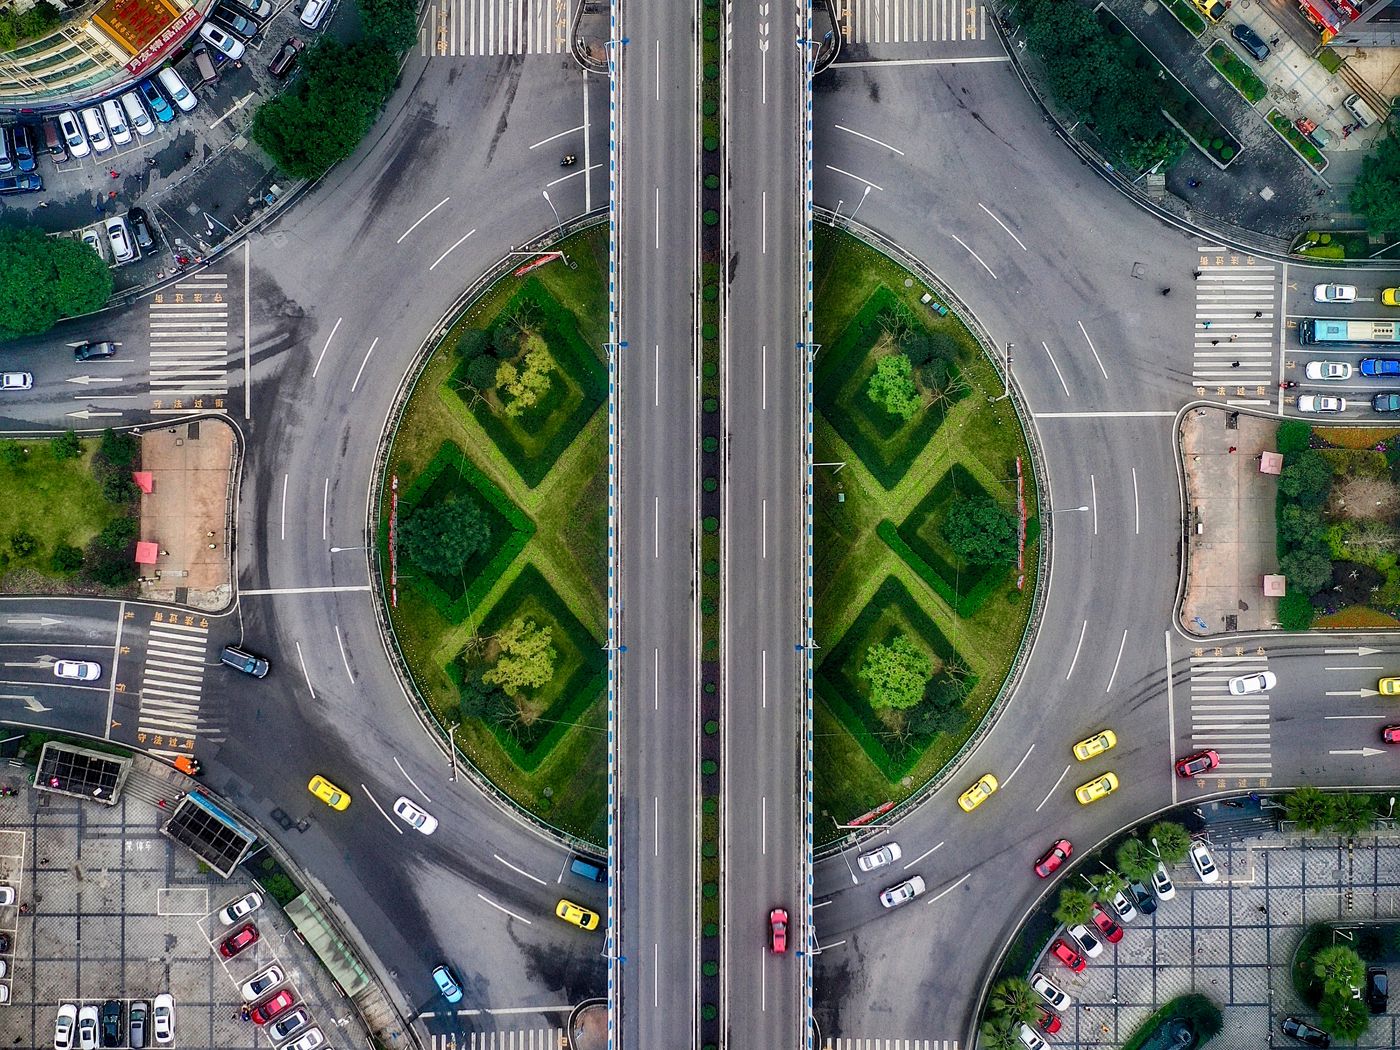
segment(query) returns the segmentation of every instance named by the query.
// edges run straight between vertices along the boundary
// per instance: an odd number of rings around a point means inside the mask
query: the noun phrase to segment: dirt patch
[[[1400,491],[1395,484],[1387,479],[1352,478],[1334,487],[1328,511],[1329,516],[1358,520],[1377,520],[1393,518],[1400,510]]]

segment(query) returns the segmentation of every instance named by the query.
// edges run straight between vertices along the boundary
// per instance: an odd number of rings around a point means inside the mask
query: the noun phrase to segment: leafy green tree
[[[107,427],[102,433],[99,441],[98,454],[103,460],[115,467],[128,468],[136,464],[139,454],[139,439],[129,433],[120,433]]]
[[[1101,871],[1089,876],[1089,880],[1093,888],[1094,895],[1101,900],[1108,900],[1127,887],[1127,881],[1117,871]]]
[[[51,566],[55,572],[64,573],[72,573],[82,568],[84,561],[83,551],[78,547],[63,543],[56,544],[51,560]]]
[[[1315,611],[1307,594],[1299,590],[1290,590],[1279,600],[1278,613],[1280,625],[1285,631],[1304,631],[1310,629],[1315,617]]]
[[[901,349],[915,370],[937,362],[951,364],[956,362],[960,352],[959,344],[952,336],[940,331],[929,331],[917,329],[903,341]]]
[[[915,707],[923,700],[925,687],[932,675],[932,660],[928,653],[902,633],[894,637],[888,645],[871,645],[858,676],[870,684],[870,702],[873,707],[904,709]]]
[[[1196,1045],[1201,1046],[1220,1033],[1223,1029],[1223,1018],[1220,1008],[1203,994],[1189,994],[1180,1002],[1179,1013],[1191,1026],[1197,1036]]]
[[[553,677],[557,652],[552,644],[552,625],[537,626],[530,617],[517,617],[497,637],[500,652],[493,667],[482,675],[482,681],[489,685],[497,685],[508,694],[514,695],[527,688],[538,688],[548,683]]]
[[[1312,425],[1303,420],[1291,419],[1280,422],[1276,434],[1276,442],[1279,452],[1286,457],[1292,456],[1309,448],[1312,434]]]
[[[488,546],[490,541],[490,527],[475,500],[463,495],[450,500],[415,507],[399,524],[397,535],[399,548],[408,560],[427,573],[442,576],[453,576],[459,573],[468,560]]]
[[[1331,828],[1346,837],[1353,837],[1371,828],[1377,816],[1376,801],[1371,795],[1347,792],[1336,797],[1330,823]]]
[[[1315,450],[1310,449],[1298,454],[1295,460],[1284,467],[1280,475],[1279,490],[1305,507],[1318,507],[1325,503],[1330,492],[1333,477],[1332,466]]]
[[[1315,594],[1332,579],[1332,563],[1326,551],[1313,548],[1301,548],[1290,551],[1279,559],[1279,572],[1286,577],[1290,589],[1295,587],[1304,594]]]
[[[1372,232],[1383,233],[1400,229],[1400,140],[1393,132],[1377,140],[1372,151],[1363,158],[1360,174],[1350,196],[1351,210],[1364,216],[1368,227]]]
[[[1010,1019],[1015,1024],[1023,1023],[1030,1024],[1038,1017],[1040,999],[1031,987],[1029,981],[1022,977],[1008,977],[996,983],[989,992],[988,1003],[989,1007],[994,1014]]]
[[[50,451],[54,459],[61,462],[81,456],[83,450],[81,440],[73,430],[67,430],[50,442]]]
[[[11,440],[0,442],[0,463],[9,468],[16,469],[23,465],[26,459],[24,447],[19,442]]]
[[[1018,1035],[1018,1024],[1005,1015],[993,1015],[983,1022],[980,1028],[979,1047],[983,1050],[1022,1050]]]
[[[1016,558],[1018,542],[1017,518],[983,493],[971,496],[955,498],[948,510],[941,527],[941,533],[956,553],[970,563],[976,565],[1012,564]]]
[[[499,706],[504,694],[500,688],[485,682],[483,669],[469,665],[463,669],[462,683],[459,687],[459,711],[463,721],[474,719],[486,720]]]
[[[393,52],[402,53],[414,45],[418,40],[417,5],[410,0],[356,0],[361,16],[361,22],[366,38]]]
[[[1066,886],[1060,890],[1054,916],[1057,921],[1068,926],[1088,922],[1092,915],[1094,899],[1091,895],[1073,886]]]
[[[867,392],[870,400],[883,407],[886,411],[907,421],[913,418],[919,407],[918,391],[912,377],[912,366],[908,357],[900,352],[881,357],[868,383]]]
[[[473,357],[467,364],[466,373],[466,380],[477,391],[483,392],[494,387],[496,383],[497,368],[500,363],[493,357],[482,355]]]
[[[490,337],[487,331],[480,329],[466,329],[462,333],[457,344],[458,354],[465,360],[470,361],[487,353],[490,347]]]
[[[1322,1027],[1336,1038],[1353,1042],[1357,1041],[1368,1029],[1371,1018],[1367,1007],[1363,1000],[1355,998],[1349,993],[1344,994],[1325,995],[1319,1004],[1319,1013]]]
[[[24,558],[34,554],[38,547],[38,540],[33,534],[23,529],[19,529],[10,534],[10,549],[16,557]]]
[[[1326,545],[1326,524],[1317,510],[1297,504],[1289,503],[1283,506],[1278,517],[1279,538],[1289,547]]]
[[[1284,796],[1283,801],[1286,820],[1297,823],[1300,827],[1310,831],[1321,831],[1332,823],[1334,806],[1332,798],[1315,787],[1308,785],[1303,785]]]
[[[1320,949],[1312,959],[1312,973],[1323,983],[1323,996],[1343,995],[1350,999],[1353,989],[1361,987],[1364,977],[1365,965],[1357,952],[1348,945],[1334,945]]]
[[[550,387],[554,361],[548,350],[541,346],[530,350],[524,355],[524,368],[519,368],[511,362],[501,361],[497,367],[495,379],[497,387],[511,395],[511,400],[504,406],[507,416],[518,416],[536,405]]]
[[[512,322],[507,320],[497,322],[490,331],[490,336],[493,354],[503,360],[512,358],[518,354],[521,348],[523,334],[520,328]]]
[[[50,329],[60,318],[98,310],[112,294],[112,274],[102,257],[74,238],[50,238],[37,228],[12,226],[0,229],[0,340],[40,334]]]
[[[1162,858],[1168,864],[1176,864],[1185,859],[1191,843],[1191,836],[1185,827],[1178,823],[1167,821],[1161,821],[1149,827],[1146,838],[1150,841],[1155,840],[1156,847]]]
[[[314,178],[353,153],[378,116],[398,77],[398,54],[374,42],[362,41],[346,45],[324,36],[302,56],[303,76],[257,109],[252,124],[252,137],[286,174],[298,178]]]
[[[1115,865],[1131,880],[1146,881],[1156,869],[1157,860],[1147,845],[1137,838],[1129,838],[1119,845],[1115,854]]]

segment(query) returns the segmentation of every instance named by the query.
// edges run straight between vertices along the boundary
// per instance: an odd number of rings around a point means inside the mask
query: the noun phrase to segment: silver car
[[[0,390],[9,391],[32,389],[33,384],[33,377],[30,372],[0,372]]]
[[[889,888],[880,894],[880,901],[883,907],[892,908],[907,903],[925,892],[926,884],[922,877],[916,875],[905,881]]]
[[[902,855],[901,849],[897,843],[890,842],[872,851],[859,855],[857,859],[857,865],[861,871],[868,872],[887,866],[900,859]]]
[[[1298,398],[1297,407],[1301,412],[1313,414],[1339,414],[1346,411],[1347,403],[1345,398],[1325,395],[1303,395]]]
[[[1324,360],[1309,361],[1305,367],[1305,375],[1307,379],[1317,381],[1344,381],[1350,379],[1353,371],[1352,365],[1348,363]]]

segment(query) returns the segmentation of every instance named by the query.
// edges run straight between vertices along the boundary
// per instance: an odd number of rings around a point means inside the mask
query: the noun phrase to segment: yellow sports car
[[[1105,729],[1097,734],[1075,744],[1073,750],[1075,757],[1080,761],[1086,761],[1115,747],[1117,743],[1117,737],[1113,731]]]
[[[1400,677],[1387,677],[1379,680],[1378,687],[1380,694],[1385,695],[1395,695],[1400,694]]]
[[[970,812],[976,808],[998,789],[998,783],[995,777],[989,773],[983,776],[970,788],[959,797],[958,804],[966,812]]]
[[[556,916],[585,930],[593,930],[598,926],[600,918],[598,914],[566,899],[561,899],[558,903],[556,909]]]
[[[1102,776],[1078,787],[1075,792],[1078,801],[1083,805],[1087,805],[1110,794],[1118,788],[1119,784],[1118,777],[1112,772],[1108,772]]]
[[[349,795],[322,776],[317,774],[309,781],[308,790],[331,808],[337,811],[344,811],[350,805],[351,799]]]
[[[1384,305],[1393,307],[1400,306],[1400,292],[1400,288],[1392,287],[1382,290],[1381,300]]]

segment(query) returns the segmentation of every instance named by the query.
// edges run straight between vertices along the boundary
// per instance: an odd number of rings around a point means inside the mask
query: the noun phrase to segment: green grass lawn
[[[957,465],[1000,502],[1015,506],[1015,458],[1023,458],[1026,505],[1033,516],[1037,493],[1024,440],[1010,401],[987,401],[1001,393],[1002,381],[960,322],[951,316],[938,322],[961,334],[969,351],[959,365],[972,392],[952,407],[929,441],[917,448],[901,478],[887,490],[825,416],[841,407],[838,400],[817,416],[815,436],[817,460],[846,462],[841,472],[818,471],[814,498],[816,633],[826,661],[848,651],[856,662],[861,646],[843,646],[844,636],[858,619],[884,615],[870,605],[891,580],[911,597],[942,637],[922,639],[932,653],[946,642],[968,665],[977,682],[964,703],[969,731],[989,709],[1018,651],[1036,584],[1037,547],[1027,547],[1024,591],[1016,591],[1014,569],[976,612],[963,618],[875,533],[882,518],[903,523],[922,505],[935,485]],[[832,837],[832,817],[842,822],[884,801],[905,798],[938,773],[963,743],[967,733],[937,735],[917,756],[898,764],[904,775],[891,778],[858,738],[870,735],[870,723],[847,705],[844,719],[819,695],[816,718],[816,794],[819,837]],[[817,340],[832,346],[882,285],[927,323],[935,323],[918,299],[926,289],[899,266],[849,236],[822,227],[817,230],[814,275]],[[822,666],[828,696],[833,682],[858,683],[854,665],[839,669]]]
[[[22,462],[13,466],[0,461],[0,590],[8,591],[67,588],[67,577],[54,572],[50,563],[56,544],[64,544],[84,548],[116,514],[116,509],[104,499],[90,466],[97,447],[97,440],[84,441],[83,456],[65,461],[56,460],[50,452],[48,440],[26,439],[13,443],[26,451]],[[38,539],[38,547],[31,555],[16,555],[11,545],[11,536],[23,530]]]
[[[399,607],[391,612],[395,631],[421,693],[444,727],[459,720],[458,693],[451,667],[470,639],[496,612],[497,604],[518,605],[521,588],[538,591],[533,575],[546,585],[537,597],[543,607],[558,603],[548,618],[572,619],[569,633],[593,639],[599,648],[586,654],[596,662],[606,630],[606,411],[596,409],[535,485],[529,485],[450,382],[461,361],[454,349],[465,327],[486,328],[531,279],[574,315],[579,337],[599,358],[606,335],[606,227],[597,227],[566,242],[565,249],[577,270],[555,261],[523,278],[506,277],[471,305],[427,363],[406,406],[389,458],[402,490],[427,468],[446,441],[454,444],[535,526],[526,546],[459,622],[451,622],[408,581],[399,586]],[[519,803],[564,830],[596,842],[603,842],[606,792],[605,702],[596,691],[584,697],[576,687],[563,704],[553,697],[542,717],[562,714],[568,725],[543,745],[512,755],[491,728],[478,720],[468,720],[455,732],[458,745],[484,775]],[[564,685],[579,687],[591,683],[593,676],[578,674],[587,645],[574,641],[558,667]],[[387,500],[381,521],[381,549],[387,578]]]

